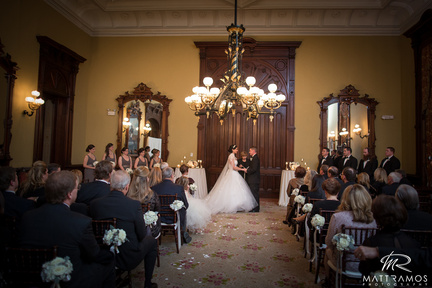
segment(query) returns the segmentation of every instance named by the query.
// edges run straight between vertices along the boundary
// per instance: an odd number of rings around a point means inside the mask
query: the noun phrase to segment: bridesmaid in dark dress
[[[128,156],[128,153],[129,151],[127,147],[123,147],[121,151],[121,156],[120,156],[118,161],[118,165],[120,169],[126,171],[127,167],[128,168],[132,169],[132,160],[130,156]]]
[[[114,152],[114,145],[112,143],[108,143],[106,146],[104,154],[102,160],[106,160],[114,163],[114,168],[117,163],[117,161],[116,156]]]
[[[96,160],[96,156],[94,155],[95,151],[95,146],[91,144],[86,148],[86,152],[88,152],[88,153],[84,158],[83,164],[84,170],[84,183],[91,182],[95,181],[94,180],[94,170],[95,168],[94,163]]]
[[[138,156],[135,161],[134,165],[134,169],[137,169],[139,167],[144,166],[148,167],[148,163],[147,160],[144,155],[145,154],[145,150],[144,148],[140,148],[137,153],[138,153]]]
[[[150,163],[150,167],[148,168],[152,169],[153,168],[155,164],[160,164],[164,161],[159,157],[160,155],[160,151],[157,149],[153,149],[152,151],[153,155],[151,160]]]
[[[147,160],[147,163],[150,164],[151,158],[149,153],[150,151],[150,146],[147,146],[144,148],[145,152],[144,156]]]

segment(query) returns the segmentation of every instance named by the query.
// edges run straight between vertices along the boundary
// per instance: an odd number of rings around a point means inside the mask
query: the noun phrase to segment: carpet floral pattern
[[[161,287],[238,287],[321,287],[314,283],[314,275],[309,270],[309,263],[304,256],[302,239],[298,242],[290,232],[290,228],[282,223],[286,212],[286,207],[277,206],[277,199],[261,199],[261,212],[255,213],[219,214],[213,216],[212,220],[204,230],[191,234],[193,239],[191,243],[182,246],[177,255],[173,236],[169,235],[163,237],[160,247],[160,267],[155,267],[153,281]],[[133,287],[143,287],[144,276],[143,263],[132,272],[133,282]]]

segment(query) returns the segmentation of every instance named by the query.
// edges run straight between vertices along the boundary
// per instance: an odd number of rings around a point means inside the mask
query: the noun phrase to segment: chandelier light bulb
[[[284,96],[286,95],[280,94],[276,96],[276,100],[280,102],[281,102],[285,101],[286,97]]]
[[[204,85],[207,87],[211,86],[213,83],[213,79],[210,77],[205,77],[203,80]]]
[[[247,94],[248,91],[247,88],[243,87],[239,87],[238,89],[237,87],[237,93],[242,96]]]
[[[210,94],[215,95],[215,96],[219,94],[220,93],[220,89],[215,87],[210,89]]]
[[[199,87],[197,86],[195,86],[192,90],[194,94],[197,94],[199,90]]]
[[[256,81],[256,79],[252,76],[250,76],[246,78],[246,84],[249,86],[251,86],[255,85]]]
[[[271,84],[268,86],[268,90],[272,93],[276,92],[277,88],[277,85],[275,84]]]

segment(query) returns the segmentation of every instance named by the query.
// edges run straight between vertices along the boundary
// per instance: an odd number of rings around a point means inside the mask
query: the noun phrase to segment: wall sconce
[[[151,131],[152,129],[150,125],[150,123],[146,123],[144,127],[143,128],[143,133],[141,133],[142,136],[147,137]]]
[[[353,129],[353,133],[354,133],[360,137],[362,139],[369,136],[369,134],[363,135],[362,137],[361,132],[362,130],[359,124],[355,124],[355,128]]]
[[[28,104],[28,106],[31,111],[31,112],[24,110],[23,113],[24,115],[28,115],[30,117],[34,114],[34,110],[35,112],[40,106],[44,104],[45,101],[43,99],[39,98],[40,94],[37,90],[35,90],[31,92],[32,97],[26,97],[25,100]]]
[[[123,133],[124,133],[128,130],[131,125],[130,121],[129,123],[129,118],[125,117],[123,121]]]
[[[342,128],[342,131],[338,133],[340,134],[339,135],[343,138],[342,139],[341,143],[342,142],[344,146],[349,146],[349,141],[353,139],[349,136],[349,133],[346,128]]]

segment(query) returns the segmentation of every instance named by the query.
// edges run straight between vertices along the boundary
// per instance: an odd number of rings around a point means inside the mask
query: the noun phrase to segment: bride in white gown
[[[214,186],[207,197],[205,198],[213,214],[222,213],[235,213],[239,211],[243,211],[248,212],[258,205],[248,185],[238,171],[246,171],[246,168],[237,167],[237,160],[235,155],[238,151],[238,147],[235,145],[231,145],[228,151],[232,153],[229,156],[226,164]]]

